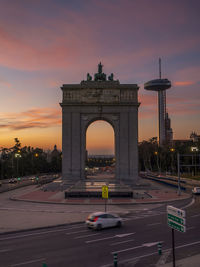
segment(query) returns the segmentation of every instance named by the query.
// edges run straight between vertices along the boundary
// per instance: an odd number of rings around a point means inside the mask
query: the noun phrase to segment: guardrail
[[[178,180],[174,178],[170,177],[156,176],[158,175],[148,174],[141,174],[139,175],[143,178],[149,179],[155,181],[159,183],[165,184],[173,187],[178,188]],[[186,181],[180,181],[180,189],[185,191],[187,189],[186,186]]]

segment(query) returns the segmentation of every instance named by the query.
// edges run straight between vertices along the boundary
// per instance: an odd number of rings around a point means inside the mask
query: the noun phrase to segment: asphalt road
[[[166,204],[153,209],[135,210],[124,218],[124,224],[122,228],[116,228],[106,229],[99,232],[87,229],[84,224],[75,224],[39,230],[29,231],[12,234],[5,234],[0,236],[0,266],[4,267],[11,266],[27,266],[34,267],[43,266],[44,262],[49,267],[75,266],[100,267],[113,266],[113,256],[116,252],[118,256],[118,266],[134,266],[138,267],[155,266],[162,260],[171,261],[171,228],[167,227],[166,208]],[[199,208],[199,198],[197,198],[197,203],[193,206],[186,208],[187,231],[184,233],[175,232],[176,259],[182,258],[200,253],[200,236],[199,221],[200,217]],[[185,200],[181,202],[169,203],[180,208],[186,206],[189,201]],[[159,255],[157,245],[158,242],[162,242],[163,255]]]

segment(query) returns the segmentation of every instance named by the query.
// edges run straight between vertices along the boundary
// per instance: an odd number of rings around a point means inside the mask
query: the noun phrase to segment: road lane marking
[[[187,230],[188,231],[196,228],[194,227],[187,227],[186,231]]]
[[[54,230],[45,231],[34,233],[26,234],[15,236],[13,238],[13,236],[2,238],[0,238],[0,241],[8,240],[13,239],[17,239],[25,237],[34,236],[45,234],[51,233],[64,231],[69,230],[75,229],[75,227],[71,227],[71,228],[60,229]],[[79,228],[81,227],[76,227]]]
[[[92,243],[104,240],[116,238],[116,236],[111,236],[113,237],[109,237],[98,239],[93,240],[85,241],[85,243]]]
[[[199,217],[200,215],[200,214],[196,214],[196,215],[189,216],[193,218],[195,217]]]
[[[74,237],[74,239],[79,239],[92,236],[99,235],[99,233],[97,233],[95,234],[85,235],[77,237]]]
[[[0,250],[0,254],[1,253],[7,252],[12,250],[10,249],[2,249],[4,250]]]
[[[112,252],[111,253],[111,254],[120,253],[128,251],[133,250],[144,247],[149,247],[157,245],[159,243],[163,243],[163,241],[157,241],[155,242],[149,243],[145,243],[139,246],[127,248],[127,249],[120,250]]]
[[[64,233],[67,235],[76,234],[77,233],[88,232],[88,230],[83,230],[74,232]]]
[[[114,235],[117,237],[121,237],[119,238],[130,236],[128,235],[132,235],[136,233],[134,232],[133,233],[129,233]]]
[[[120,264],[131,262],[138,259],[150,256],[157,254],[158,254],[158,252],[154,252],[154,253],[147,254],[140,256],[132,258],[131,258],[121,261],[117,262]],[[114,265],[112,264],[108,264],[100,266],[101,267],[110,267]],[[167,250],[169,250],[168,248]]]
[[[127,237],[129,235],[136,234],[134,233],[126,233],[124,234],[119,234],[114,236],[102,238],[101,239],[97,239],[93,240],[85,241],[85,243],[92,243],[104,240],[116,238],[120,238]]]
[[[127,259],[127,260],[117,262],[120,264],[136,260],[137,259],[139,259],[154,255],[158,254],[158,252],[154,252],[154,253],[147,254],[132,258]],[[200,241],[196,241],[196,242],[185,244],[186,245],[175,246],[175,249],[178,249],[189,246],[194,245],[200,244]],[[171,249],[171,248],[167,249],[162,250],[163,252],[164,253],[172,250]],[[100,266],[103,267],[109,267],[114,265],[108,264]],[[115,253],[117,252],[113,252],[113,253],[111,251],[111,254]]]
[[[157,212],[153,213],[153,212],[150,214],[145,214],[137,215],[133,216],[135,215],[128,217],[126,217],[121,220],[125,221],[135,220],[142,219],[148,217],[152,217],[164,214],[166,214],[166,212]]]
[[[147,224],[147,226],[151,226],[160,225],[162,223],[154,223],[150,224]]]
[[[182,245],[175,247],[176,249],[185,247],[193,245],[200,244],[200,241],[196,241],[196,242],[189,243],[184,245]]]
[[[139,256],[132,258],[131,258],[121,261],[117,262],[120,264],[126,263],[132,261],[143,258],[148,257],[153,255],[157,255],[159,253],[157,252],[153,252],[155,253],[151,253]],[[178,249],[180,248],[189,246],[199,244],[200,242],[200,241],[195,241],[197,242],[190,243],[183,245],[174,247],[176,248],[174,249]],[[112,264],[108,264],[100,266],[101,267],[110,267],[114,265]],[[162,250],[163,253],[170,251],[171,251],[171,248],[166,249]]]
[[[189,207],[195,203],[195,199],[193,197],[192,201],[185,206],[180,209],[185,209]]]
[[[113,243],[111,243],[110,246],[112,246],[125,243],[131,242],[135,240],[136,239],[132,239],[124,241]]]
[[[41,261],[45,261],[47,259],[43,258],[38,259],[25,262],[23,262],[11,265],[11,267],[20,266],[29,264]]]

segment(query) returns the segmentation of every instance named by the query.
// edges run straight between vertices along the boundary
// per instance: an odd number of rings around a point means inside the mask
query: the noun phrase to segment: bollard
[[[113,255],[114,263],[114,267],[117,267],[118,265],[118,260],[117,253],[114,253]]]
[[[161,255],[162,253],[162,243],[159,242],[158,245],[158,254]]]

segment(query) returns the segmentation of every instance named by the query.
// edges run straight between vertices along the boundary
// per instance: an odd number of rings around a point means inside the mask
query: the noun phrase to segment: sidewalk
[[[198,254],[193,256],[192,256],[179,260],[176,261],[176,267],[189,267],[187,266],[195,267],[199,267],[200,265],[200,254]],[[168,263],[163,265],[161,265],[155,267],[171,267],[173,266],[173,262]]]

